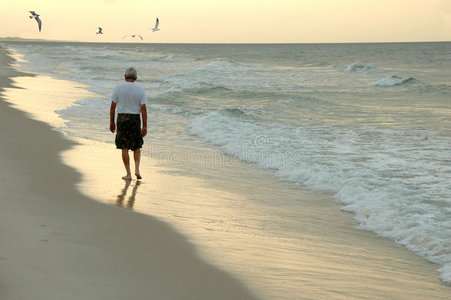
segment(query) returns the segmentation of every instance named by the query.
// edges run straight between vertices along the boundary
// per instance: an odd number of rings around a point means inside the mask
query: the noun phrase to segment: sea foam
[[[442,280],[447,278],[451,261],[451,236],[446,232],[451,232],[451,224],[448,213],[439,204],[449,189],[449,183],[446,177],[437,174],[449,174],[451,168],[439,163],[448,159],[448,151],[443,151],[444,141],[440,141],[431,136],[426,141],[416,133],[408,133],[396,130],[382,130],[375,128],[367,128],[363,131],[343,130],[327,127],[308,128],[303,126],[295,127],[288,124],[258,121],[252,110],[246,111],[238,107],[220,110],[195,117],[188,128],[190,134],[195,135],[219,147],[229,155],[271,170],[281,179],[305,185],[314,189],[332,192],[337,200],[344,204],[343,209],[354,213],[361,229],[372,231],[382,236],[391,238],[418,254],[442,266]],[[380,139],[382,143],[374,143],[374,139]],[[434,157],[429,156],[432,152],[436,153]]]

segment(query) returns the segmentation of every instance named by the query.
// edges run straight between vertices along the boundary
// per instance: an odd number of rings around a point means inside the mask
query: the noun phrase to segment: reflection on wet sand
[[[140,181],[136,181],[133,187],[131,194],[126,202],[124,201],[127,194],[127,192],[132,182],[133,181],[127,180],[125,180],[125,185],[121,192],[117,197],[116,205],[120,207],[131,209],[133,209],[133,208],[135,201],[138,188],[139,187],[141,183]]]
[[[81,191],[103,202],[148,215],[167,222],[189,238],[208,259],[241,278],[264,299],[334,298],[349,299],[448,299],[449,288],[441,284],[435,274],[435,265],[430,264],[387,239],[381,239],[368,232],[353,229],[355,225],[350,217],[340,210],[339,204],[331,201],[327,196],[275,181],[265,170],[232,166],[239,169],[230,172],[224,164],[223,172],[230,182],[223,182],[212,177],[208,182],[201,177],[189,176],[188,171],[184,174],[169,162],[162,162],[143,156],[142,176],[147,179],[139,183],[134,180],[125,182],[120,179],[123,171],[120,155],[112,143],[107,145],[91,143],[85,145],[80,139],[79,145],[64,153],[64,161],[83,170],[84,180],[79,185]],[[278,198],[278,206],[268,205]],[[273,226],[276,221],[284,225]],[[206,174],[211,171],[205,166]]]

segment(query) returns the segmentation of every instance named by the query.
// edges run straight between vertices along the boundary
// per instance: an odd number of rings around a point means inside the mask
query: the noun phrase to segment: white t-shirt
[[[117,113],[140,114],[140,108],[142,104],[147,104],[147,101],[144,89],[141,86],[134,82],[124,82],[117,85],[111,97],[113,102],[117,103]]]

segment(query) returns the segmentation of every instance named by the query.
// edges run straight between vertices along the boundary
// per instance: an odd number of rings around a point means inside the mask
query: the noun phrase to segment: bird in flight
[[[138,34],[139,35],[135,34],[131,34],[133,35],[126,35],[123,37],[121,38],[123,39],[127,37],[128,36],[132,37],[133,38],[139,37],[142,41],[143,40],[142,36]]]
[[[156,21],[154,28],[152,28],[152,30],[153,32],[161,30],[157,27],[159,27],[159,20],[157,16]]]
[[[28,17],[31,19],[33,18],[37,21],[39,30],[41,32],[42,21],[40,19],[38,14],[36,13],[34,12],[36,11],[29,11],[31,14],[32,15]]]
[[[98,32],[95,33],[98,34],[103,34],[103,30],[102,32],[103,29],[100,27],[98,27]]]

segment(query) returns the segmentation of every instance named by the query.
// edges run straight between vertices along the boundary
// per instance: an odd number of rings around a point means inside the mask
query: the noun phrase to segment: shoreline
[[[152,215],[172,225],[197,246],[203,257],[238,277],[265,299],[360,299],[447,299],[451,288],[439,280],[438,265],[429,262],[388,238],[381,237],[369,231],[358,230],[351,213],[340,211],[340,204],[324,194],[295,187],[290,183],[278,183],[267,171],[247,168],[249,173],[258,177],[255,182],[265,183],[260,192],[249,191],[250,195],[238,195],[225,187],[218,189],[216,183],[206,183],[201,179],[177,174],[163,167],[151,164],[151,170],[142,172],[145,179],[140,185],[135,182],[115,189],[111,183],[120,174],[107,166],[116,155],[115,151],[106,147],[80,143],[76,148],[63,154],[64,161],[84,174],[84,179],[79,186],[83,193],[108,204]],[[263,207],[254,200],[269,200],[263,197],[265,193],[272,197],[279,197],[285,201],[293,196],[301,201],[302,211],[290,210],[291,204],[286,203],[276,207]],[[301,232],[293,232],[291,236],[277,234],[282,233],[268,226],[272,217],[288,226],[297,220],[301,227]],[[97,169],[109,169],[112,173],[105,178]],[[270,191],[277,185],[287,189],[275,193]],[[92,155],[88,161],[80,164],[80,158]]]
[[[231,233],[228,241],[222,236],[223,232],[218,233],[221,239],[214,240],[218,235],[208,236],[199,230],[199,235],[190,231],[187,220],[194,216],[198,218],[218,211],[219,218],[227,217],[227,226],[234,227],[229,216],[234,216],[235,210],[226,211],[222,208],[237,208],[237,201],[252,213],[260,213],[257,206],[252,206],[252,196],[258,200],[262,193],[237,199],[237,194],[227,193],[227,187],[222,190],[205,188],[206,182],[192,180],[186,175],[175,175],[160,173],[151,159],[145,163],[150,165],[150,170],[145,179],[138,187],[134,181],[130,186],[124,185],[122,180],[118,186],[117,175],[121,175],[122,167],[117,151],[70,142],[73,146],[59,152],[64,164],[76,169],[77,178],[71,182],[71,190],[77,185],[77,192],[82,190],[86,201],[109,203],[100,199],[107,195],[114,206],[135,207],[135,211],[146,210],[148,214],[176,227],[183,234],[182,238],[191,240],[202,239],[213,246],[213,250],[197,248],[195,252],[215,252],[214,243],[221,243],[225,251],[232,251],[240,242],[249,246],[242,262],[250,261],[260,263],[259,259],[277,268],[284,266],[288,267],[295,262],[301,266],[301,270],[293,270],[292,276],[298,276],[302,292],[298,297],[317,299],[327,295],[332,298],[371,298],[369,290],[373,289],[376,293],[373,297],[388,298],[393,297],[415,299],[440,298],[450,290],[438,281],[437,266],[429,263],[388,239],[378,237],[374,234],[357,230],[349,214],[339,211],[339,204],[323,197],[318,193],[304,191],[291,188],[290,196],[302,200],[305,211],[294,217],[301,219],[302,231],[298,237],[277,237],[285,243],[300,238],[299,255],[290,257],[289,249],[292,245],[287,243],[285,248],[277,248],[284,244],[253,236],[253,240],[247,240],[236,232]],[[276,180],[266,172],[244,167],[241,171],[260,176],[263,183],[269,184],[265,187],[268,193]],[[218,266],[232,265],[240,271],[240,264],[226,256]],[[185,204],[190,202],[211,210],[194,210]],[[280,284],[288,279],[282,278],[268,289],[278,289]],[[206,229],[200,219],[192,228]],[[254,279],[265,279],[264,269],[260,271]],[[210,261],[216,262],[224,253],[219,252]],[[263,288],[257,283],[253,289],[262,293]],[[221,229],[208,224],[209,228],[205,231]],[[260,223],[255,223],[255,228],[261,231]],[[259,216],[264,225],[265,215]],[[42,238],[44,244],[49,242],[47,238]],[[127,212],[131,215],[139,215],[134,212]],[[54,182],[46,186],[55,187]],[[26,83],[18,86],[28,87]],[[42,79],[38,74],[37,82]],[[136,243],[138,247],[146,246]],[[283,183],[287,187],[292,185]],[[113,206],[114,210],[121,210]],[[239,206],[238,211],[244,208]],[[255,272],[252,268],[249,273]]]
[[[193,246],[169,225],[154,218],[100,203],[81,194],[74,185],[81,181],[81,174],[61,162],[61,153],[73,147],[74,143],[68,140],[45,123],[28,118],[24,112],[16,110],[3,100],[3,89],[13,87],[10,77],[25,75],[11,69],[12,59],[0,47],[0,88],[2,92],[0,103],[0,128],[2,138],[8,142],[0,145],[0,185],[1,189],[0,204],[0,239],[5,242],[0,247],[0,290],[3,299],[169,299],[257,299],[254,295],[240,282],[227,273],[204,261]]]

